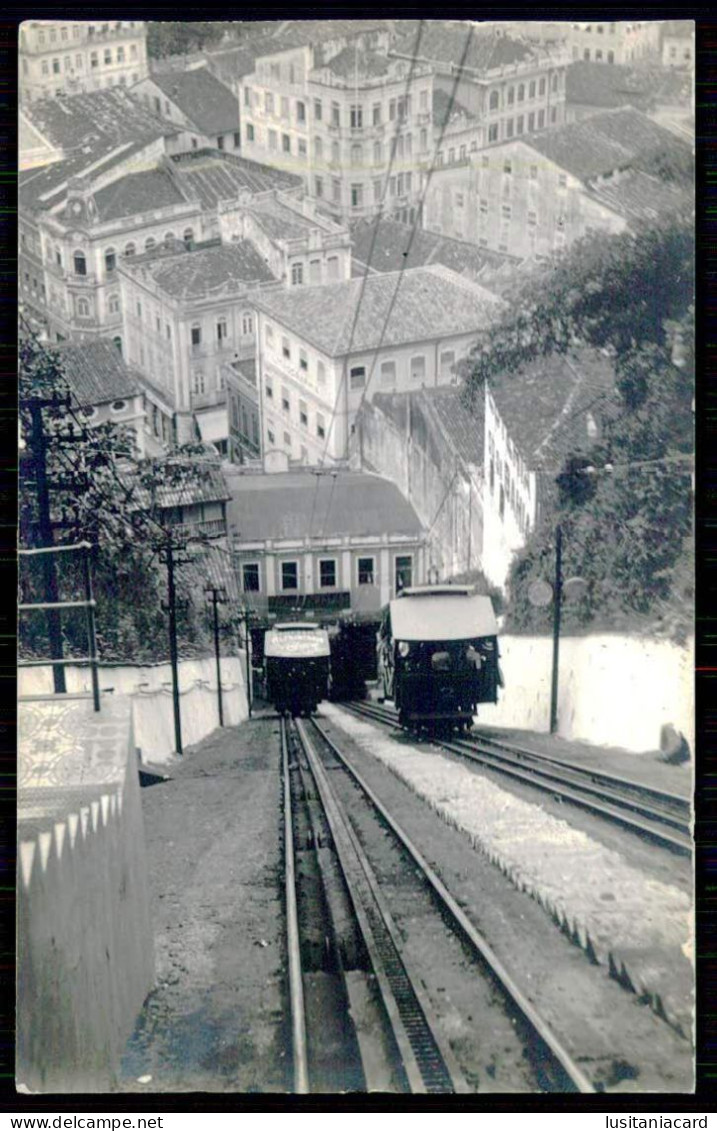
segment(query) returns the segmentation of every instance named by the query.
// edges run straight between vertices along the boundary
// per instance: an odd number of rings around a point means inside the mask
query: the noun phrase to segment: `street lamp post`
[[[553,635],[550,718],[550,734],[556,734],[558,727],[558,681],[559,659],[559,646],[562,600],[562,529],[559,523],[556,528],[555,547],[555,571],[553,597]]]

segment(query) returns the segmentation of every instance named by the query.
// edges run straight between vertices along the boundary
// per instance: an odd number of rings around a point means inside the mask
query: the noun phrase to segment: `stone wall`
[[[558,733],[561,737],[641,752],[658,750],[661,726],[670,722],[683,733],[694,752],[693,641],[683,648],[662,639],[606,634],[561,638],[559,653]],[[549,731],[552,658],[552,637],[504,636],[500,638],[501,666],[505,682],[498,705],[481,706],[478,719],[488,725],[522,728],[545,732]]]
[[[175,753],[175,742],[171,668],[169,663],[133,666],[105,665],[100,669],[100,689],[113,688],[112,694],[102,696],[102,702],[120,695],[127,696],[131,704],[134,740],[144,762],[164,763]],[[198,660],[183,660],[179,665],[180,698],[183,746],[188,747],[199,742],[219,725],[215,659],[211,658]],[[221,661],[224,725],[237,725],[248,717],[245,672],[245,656],[240,657],[223,657]],[[39,667],[19,670],[19,695],[52,693],[52,677],[50,668]],[[66,670],[67,692],[91,691],[90,668],[67,665]]]
[[[153,943],[144,852],[144,833],[129,699],[104,699],[100,714],[94,713],[91,700],[20,703],[19,715],[17,1002],[16,1081],[29,1091],[51,1093],[108,1091],[114,1086],[122,1050],[154,979]]]

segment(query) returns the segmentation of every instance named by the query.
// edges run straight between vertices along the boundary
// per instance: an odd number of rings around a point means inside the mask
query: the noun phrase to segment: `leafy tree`
[[[168,654],[166,614],[162,607],[167,593],[165,554],[168,538],[160,507],[161,493],[168,488],[201,484],[207,475],[206,457],[199,445],[186,445],[162,460],[137,460],[129,434],[114,425],[85,428],[78,408],[42,409],[47,442],[46,462],[51,502],[51,521],[62,531],[62,543],[91,542],[94,588],[98,646],[102,659],[130,662],[166,659]],[[70,397],[60,355],[30,337],[21,343],[19,381],[21,429],[26,442],[20,465],[20,542],[27,547],[40,545],[36,481],[37,470],[30,446],[32,434],[31,402],[36,396]],[[197,602],[197,565],[178,570],[178,644],[183,655],[209,651],[212,638],[202,590]],[[77,555],[57,555],[58,582],[62,599],[78,599],[84,594],[82,567]],[[20,649],[23,654],[48,655],[44,618],[31,613],[20,619]],[[67,610],[61,618],[67,655],[86,655],[86,629],[83,610]],[[23,602],[39,601],[44,598],[44,582],[40,558],[23,558],[20,582]],[[173,544],[186,549],[188,536],[172,531]]]
[[[563,576],[579,575],[589,583],[585,597],[564,607],[565,626],[652,627],[660,620],[672,633],[687,629],[691,619],[690,607],[681,603],[690,591],[692,566],[692,471],[694,370],[693,313],[694,236],[692,216],[676,215],[638,231],[583,240],[553,265],[540,280],[531,279],[515,295],[511,307],[471,358],[465,373],[467,399],[482,395],[483,385],[519,381],[521,368],[538,358],[589,348],[602,350],[611,358],[615,372],[615,393],[596,409],[601,421],[600,442],[570,454],[556,476],[553,507],[514,563],[509,582],[511,598],[507,621],[514,630],[549,630],[553,611],[533,608],[527,598],[529,583],[539,577],[552,578],[555,524],[563,525]]]

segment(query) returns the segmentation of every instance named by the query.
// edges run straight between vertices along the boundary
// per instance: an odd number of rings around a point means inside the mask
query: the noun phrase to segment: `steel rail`
[[[431,740],[436,746],[532,787],[562,798],[581,808],[620,825],[682,855],[692,855],[693,842],[688,825],[673,816],[645,805],[637,805],[634,798],[606,794],[590,784],[591,770],[585,769],[586,782],[575,781],[569,782],[551,770],[521,766],[505,754],[480,749],[479,744],[463,739],[445,739],[431,735]],[[360,703],[344,703],[344,708],[361,717],[369,718],[389,726],[396,726],[396,720],[389,712]],[[537,762],[542,757],[538,752],[530,752]],[[642,814],[647,820],[641,820],[631,814]],[[674,834],[666,829],[665,825],[674,828]],[[570,767],[580,773],[581,767]],[[634,789],[636,783],[629,782]]]
[[[408,835],[392,816],[359,772],[342,753],[315,718],[311,721],[334,754],[352,777],[410,856],[433,891],[442,910],[447,911],[460,932],[489,969],[510,1001],[518,1010],[531,1032],[535,1033],[557,1063],[574,1090],[581,1093],[594,1093],[596,1089],[583,1071],[574,1061],[547,1024],[539,1015],[520,989],[490,946],[464,912]]]
[[[289,775],[288,748],[285,719],[281,719],[281,743],[284,809],[285,871],[285,886],[290,1003],[292,1027],[292,1040],[294,1091],[299,1094],[310,1093],[304,999],[296,895],[296,880],[293,841],[292,805]]]
[[[449,1047],[439,1034],[424,992],[408,970],[401,940],[367,858],[328,779],[327,774],[308,734],[305,722],[297,719],[295,725],[313,776],[330,830],[336,852],[382,998],[386,1014],[399,1052],[410,1091],[414,1093],[442,1094],[469,1091],[466,1083]]]

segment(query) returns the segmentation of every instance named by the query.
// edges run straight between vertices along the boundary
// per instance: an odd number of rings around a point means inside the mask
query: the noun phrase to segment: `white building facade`
[[[109,22],[30,20],[21,24],[19,36],[19,83],[21,100],[33,101],[39,98],[90,91],[116,86],[131,86],[145,78],[148,72],[146,40],[147,34],[145,21],[113,21]]]

